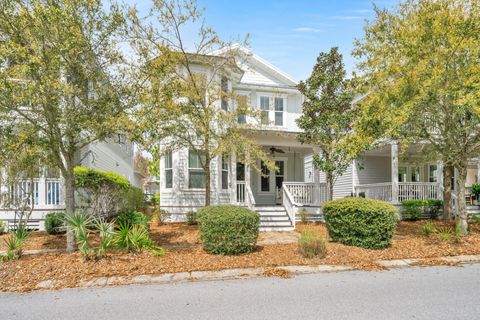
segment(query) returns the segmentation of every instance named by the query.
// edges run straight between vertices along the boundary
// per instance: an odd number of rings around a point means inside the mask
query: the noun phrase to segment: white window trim
[[[189,163],[189,157],[190,151],[193,149],[187,148],[186,151],[186,174],[186,189],[192,191],[204,191],[206,190],[205,186],[204,188],[190,188],[190,170],[201,170],[205,172],[203,168],[190,168]]]
[[[427,170],[428,170],[425,179],[426,177],[427,182],[431,183],[430,182],[430,169],[432,166],[436,166],[437,167],[436,169],[437,171],[435,176],[434,176],[437,181],[432,183],[436,183],[440,182],[438,180],[438,171],[439,169],[438,164],[434,163],[429,163],[427,166]]]
[[[174,173],[173,167],[174,169],[173,160],[173,152],[170,152],[171,162],[171,168],[167,168],[165,164],[167,155],[163,156],[162,158],[164,166],[164,182],[163,187],[168,190],[172,190],[174,186],[174,176],[173,171]],[[172,174],[172,185],[171,187],[167,187],[167,170],[171,170]]]
[[[247,100],[246,102],[247,106],[247,110],[248,109],[252,108],[251,97],[251,92],[247,91],[235,91],[234,93],[236,97],[241,96],[245,96]],[[245,116],[245,124],[247,124],[250,122],[249,119],[250,117],[246,115]],[[239,107],[238,106],[238,104],[235,100],[235,108]],[[238,122],[238,119],[237,120]]]
[[[425,177],[424,172],[424,165],[421,164],[419,165],[408,163],[400,163],[398,167],[402,167],[406,168],[406,182],[408,183],[412,182],[411,180],[411,176],[413,171],[412,169],[417,167],[419,168],[420,180],[419,182],[423,182],[430,177]]]
[[[268,97],[269,101],[268,120],[269,124],[261,124],[261,125],[270,127],[279,128],[287,128],[286,121],[287,103],[288,103],[287,99],[288,95],[286,94],[279,94],[263,92],[257,92],[257,110],[262,111],[260,102],[262,97]],[[275,125],[275,98],[283,98],[283,109],[284,107],[282,118],[283,125]]]
[[[231,161],[230,156],[226,155],[227,159],[226,163],[227,165],[227,188],[223,188],[222,182],[223,166],[223,158],[222,156],[218,156],[218,170],[219,168],[218,175],[218,188],[219,192],[226,192],[230,190],[230,181],[231,179],[230,174],[231,170],[230,165],[231,167]]]

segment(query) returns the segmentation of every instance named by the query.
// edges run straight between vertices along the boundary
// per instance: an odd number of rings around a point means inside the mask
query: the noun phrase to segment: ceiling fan
[[[271,154],[274,155],[276,153],[285,153],[282,149],[276,148],[272,146],[269,150],[270,150]]]

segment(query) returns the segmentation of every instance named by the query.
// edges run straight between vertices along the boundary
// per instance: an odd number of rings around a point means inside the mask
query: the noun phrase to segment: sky
[[[205,7],[205,14],[206,22],[216,30],[224,40],[243,38],[249,33],[249,46],[251,50],[297,80],[306,79],[310,74],[319,52],[330,50],[331,47],[338,46],[343,56],[348,75],[354,70],[355,61],[351,54],[354,38],[362,38],[365,19],[370,19],[374,17],[372,0],[245,0],[241,1],[229,0],[199,0],[199,5]],[[397,0],[378,0],[374,3],[380,7],[393,7]]]
[[[249,49],[275,66],[290,75],[296,80],[305,80],[310,74],[319,53],[329,51],[331,47],[338,46],[343,56],[346,69],[349,75],[355,68],[355,60],[351,55],[354,39],[362,37],[365,20],[374,18],[373,4],[371,0],[225,0],[197,0],[200,7],[205,8],[205,18],[206,24],[214,28],[223,40],[233,40],[243,39],[248,35],[248,45]],[[135,4],[139,10],[146,12],[149,0],[127,0],[130,4]],[[375,0],[375,4],[381,8],[385,7],[392,8],[399,0]]]

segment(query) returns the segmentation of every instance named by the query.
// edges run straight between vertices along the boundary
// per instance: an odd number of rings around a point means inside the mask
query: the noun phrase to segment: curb
[[[169,273],[158,275],[142,275],[130,277],[120,277],[116,276],[108,277],[100,277],[87,280],[82,280],[75,288],[83,288],[102,287],[114,285],[147,284],[159,284],[174,283],[190,281],[205,281],[220,280],[245,279],[262,277],[266,276],[266,272],[273,268],[247,268],[243,269],[229,269],[214,271],[198,271],[175,273]],[[292,275],[336,272],[349,271],[355,270],[353,267],[345,265],[327,265],[301,266],[282,266],[274,267],[273,269],[284,271]],[[415,267],[421,265],[423,259],[397,259],[395,260],[377,260],[376,263],[388,269]],[[441,257],[433,259],[443,262],[458,264],[480,263],[480,255],[463,255],[461,256]],[[58,286],[61,286],[61,281],[57,280],[45,280],[37,284],[36,289],[54,289]]]

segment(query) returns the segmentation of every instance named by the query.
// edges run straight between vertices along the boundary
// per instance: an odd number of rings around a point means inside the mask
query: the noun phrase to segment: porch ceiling
[[[297,133],[290,132],[270,131],[264,130],[266,131],[255,131],[248,134],[249,137],[259,145],[263,146],[265,150],[270,150],[271,146],[282,150],[285,152],[300,152],[305,154],[309,154],[313,152],[313,146],[306,144],[301,144],[297,139]]]

